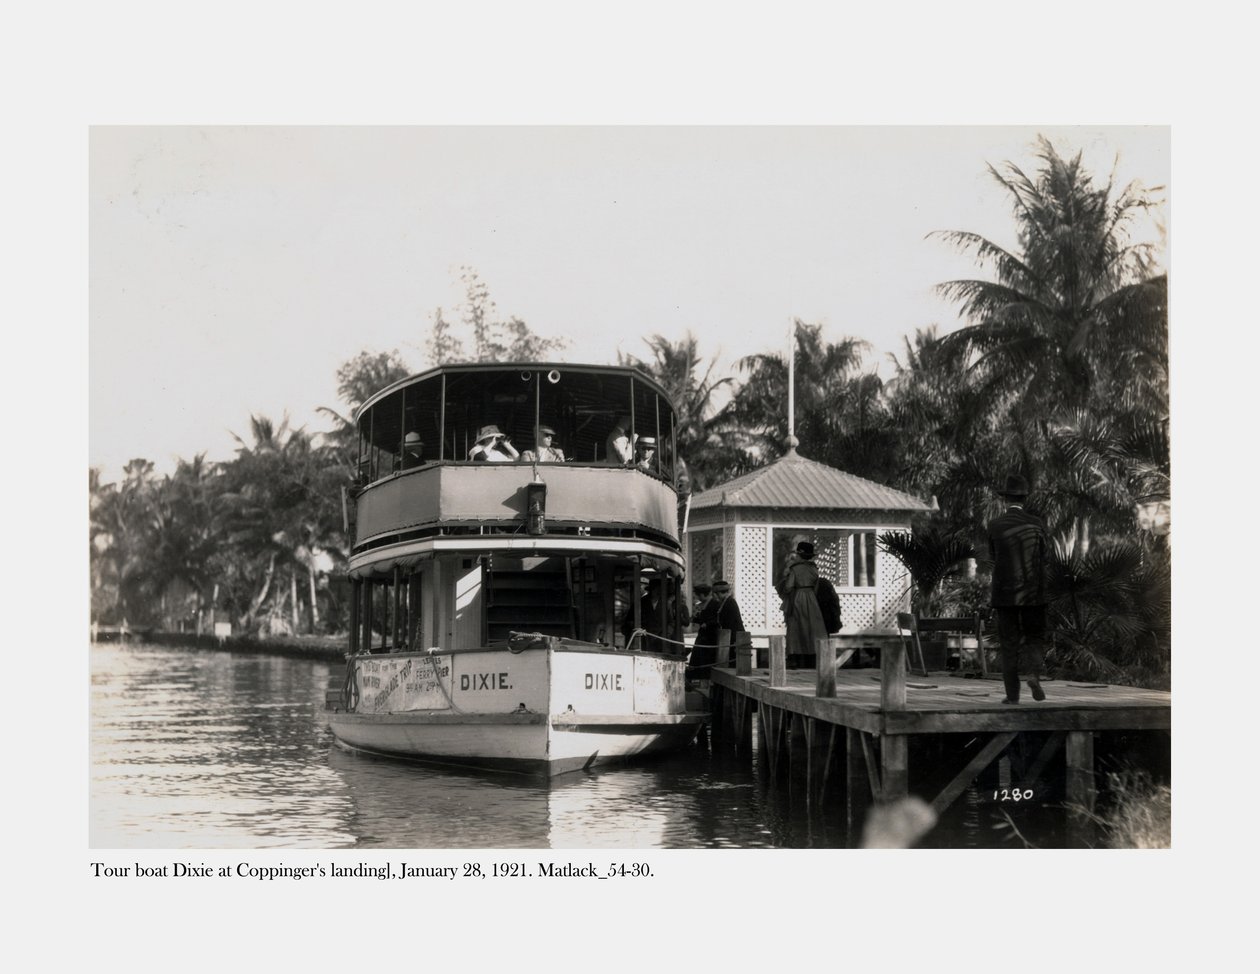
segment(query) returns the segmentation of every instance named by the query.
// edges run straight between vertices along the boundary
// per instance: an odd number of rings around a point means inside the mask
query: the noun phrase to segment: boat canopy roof
[[[565,461],[583,464],[609,464],[607,440],[622,419],[631,441],[642,446],[653,440],[656,448],[645,469],[672,482],[676,463],[674,410],[666,389],[635,367],[556,363],[446,364],[393,383],[369,398],[354,415],[358,433],[360,483],[367,484],[415,464],[470,461],[475,447],[490,432],[501,434],[523,458],[549,462],[541,450],[540,426],[552,430],[550,448],[563,452]],[[549,454],[551,463],[559,460],[559,454]]]

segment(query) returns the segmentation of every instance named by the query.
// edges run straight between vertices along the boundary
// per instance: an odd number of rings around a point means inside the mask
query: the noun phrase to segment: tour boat
[[[445,365],[393,384],[367,400],[356,413],[359,473],[343,507],[350,535],[350,644],[341,692],[330,694],[328,722],[341,745],[375,754],[552,775],[688,745],[706,717],[687,708],[682,606],[686,605],[675,479],[677,460],[674,410],[664,389],[636,369],[604,365]]]

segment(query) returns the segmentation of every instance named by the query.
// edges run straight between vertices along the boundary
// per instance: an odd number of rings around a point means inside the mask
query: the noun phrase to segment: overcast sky
[[[254,413],[323,430],[317,406],[336,406],[335,369],[359,351],[397,349],[416,371],[428,366],[422,346],[436,307],[458,317],[460,266],[476,268],[502,316],[520,316],[540,335],[568,338],[566,361],[610,362],[619,351],[645,355],[642,335],[695,333],[705,356],[717,355],[725,372],[744,354],[783,350],[792,317],[823,324],[828,339],[864,338],[875,367],[919,326],[956,327],[955,311],[934,296],[934,283],[976,273],[975,266],[926,234],[939,229],[973,229],[1008,247],[1015,244],[1010,200],[985,167],[1011,161],[1033,170],[1035,137],[1044,131],[1063,153],[1079,151],[1097,176],[1169,186],[1169,129],[1162,127],[1019,128],[993,127],[511,127],[93,128],[90,135],[89,214],[89,462],[114,480],[130,457],[146,457],[167,473],[178,456],[228,460]]]

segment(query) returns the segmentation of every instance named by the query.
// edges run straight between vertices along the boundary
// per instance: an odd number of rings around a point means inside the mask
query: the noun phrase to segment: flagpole
[[[788,364],[788,429],[789,445],[794,436],[794,364],[795,342],[795,322],[793,321],[789,333]]]

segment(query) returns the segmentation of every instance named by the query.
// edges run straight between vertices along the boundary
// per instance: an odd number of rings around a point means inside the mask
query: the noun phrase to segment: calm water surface
[[[330,666],[316,661],[137,645],[98,644],[91,646],[91,750],[90,843],[93,848],[553,848],[843,848],[849,844],[839,803],[809,803],[799,789],[769,782],[764,762],[741,759],[723,749],[713,753],[702,740],[684,752],[641,764],[565,775],[551,782],[523,776],[442,769],[361,756],[338,749],[326,723],[323,704]],[[992,844],[972,793],[960,806],[950,845]]]

